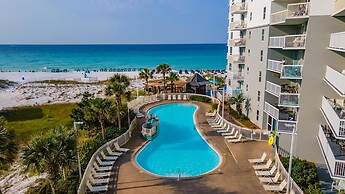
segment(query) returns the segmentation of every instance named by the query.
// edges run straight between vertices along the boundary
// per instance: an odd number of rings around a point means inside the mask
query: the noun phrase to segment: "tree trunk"
[[[145,92],[147,92],[148,84],[148,79],[144,80],[146,81],[145,88]]]
[[[119,131],[121,131],[121,117],[120,112],[121,108],[119,106],[118,109],[117,114],[118,122],[119,127],[118,125],[119,128]]]
[[[106,131],[104,127],[104,123],[103,120],[99,119],[100,125],[101,125],[102,137],[104,141],[106,138]]]
[[[163,89],[164,93],[166,93],[165,86],[166,85],[165,82],[165,73],[163,73]]]
[[[174,87],[173,89],[174,85],[175,84],[171,84],[171,93],[174,93]]]

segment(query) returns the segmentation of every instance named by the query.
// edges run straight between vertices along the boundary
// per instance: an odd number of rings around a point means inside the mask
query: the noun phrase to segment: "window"
[[[264,41],[265,31],[266,30],[262,29],[262,41]]]
[[[247,74],[249,74],[249,70],[250,70],[248,66],[247,68]]]
[[[266,7],[264,7],[263,10],[263,19],[267,18],[266,17]]]
[[[250,12],[250,22],[252,19],[252,12]]]
[[[248,51],[248,55],[250,55],[251,50],[249,48]]]
[[[249,39],[251,39],[251,31],[249,31]]]
[[[263,50],[261,50],[260,55],[260,61],[263,61]]]
[[[258,94],[257,99],[259,103],[260,101],[260,91],[258,91]]]
[[[233,39],[233,32],[231,32],[230,35],[230,39]]]
[[[259,110],[257,110],[256,117],[257,122],[259,119]]]
[[[248,84],[246,84],[246,91],[248,91]]]
[[[259,82],[261,82],[262,73],[263,72],[259,71]]]
[[[230,51],[229,52],[231,56],[232,54],[232,47],[230,47]]]

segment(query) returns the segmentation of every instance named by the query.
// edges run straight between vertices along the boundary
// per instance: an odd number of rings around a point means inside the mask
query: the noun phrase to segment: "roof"
[[[189,81],[188,81],[191,86],[196,87],[203,86],[207,84],[208,82],[209,84],[209,81],[202,77],[200,74],[196,73],[195,72],[194,76],[189,79]]]

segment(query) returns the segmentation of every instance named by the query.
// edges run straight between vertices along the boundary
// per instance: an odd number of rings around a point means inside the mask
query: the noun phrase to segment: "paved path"
[[[190,179],[185,179],[178,181],[175,179],[170,179],[155,177],[147,174],[136,167],[133,161],[134,154],[137,149],[144,144],[144,140],[139,137],[140,133],[140,127],[143,123],[144,119],[140,119],[136,129],[133,133],[132,138],[124,147],[132,149],[129,153],[124,154],[116,163],[114,167],[110,185],[109,194],[115,193],[120,194],[177,194],[192,193],[201,194],[205,193],[218,194],[247,194],[254,194],[266,193],[255,174],[253,169],[247,160],[249,158],[259,158],[264,150],[272,157],[273,153],[271,149],[266,142],[247,142],[236,144],[226,145],[224,138],[217,134],[206,122],[205,112],[210,109],[210,106],[202,103],[194,103],[200,106],[197,112],[197,125],[203,132],[207,140],[211,143],[215,145],[224,156],[224,163],[220,168],[209,174],[201,177]],[[145,111],[153,105],[149,105],[141,110]]]

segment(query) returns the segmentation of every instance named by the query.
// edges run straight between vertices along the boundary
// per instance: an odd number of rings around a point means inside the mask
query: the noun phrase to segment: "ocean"
[[[154,69],[159,63],[168,63],[174,70],[218,69],[226,69],[226,58],[227,48],[226,44],[158,44],[156,45],[0,45],[0,70],[5,71],[42,71],[44,67],[49,70],[54,69],[83,70],[87,69],[92,70],[98,70],[102,68],[145,68]]]

